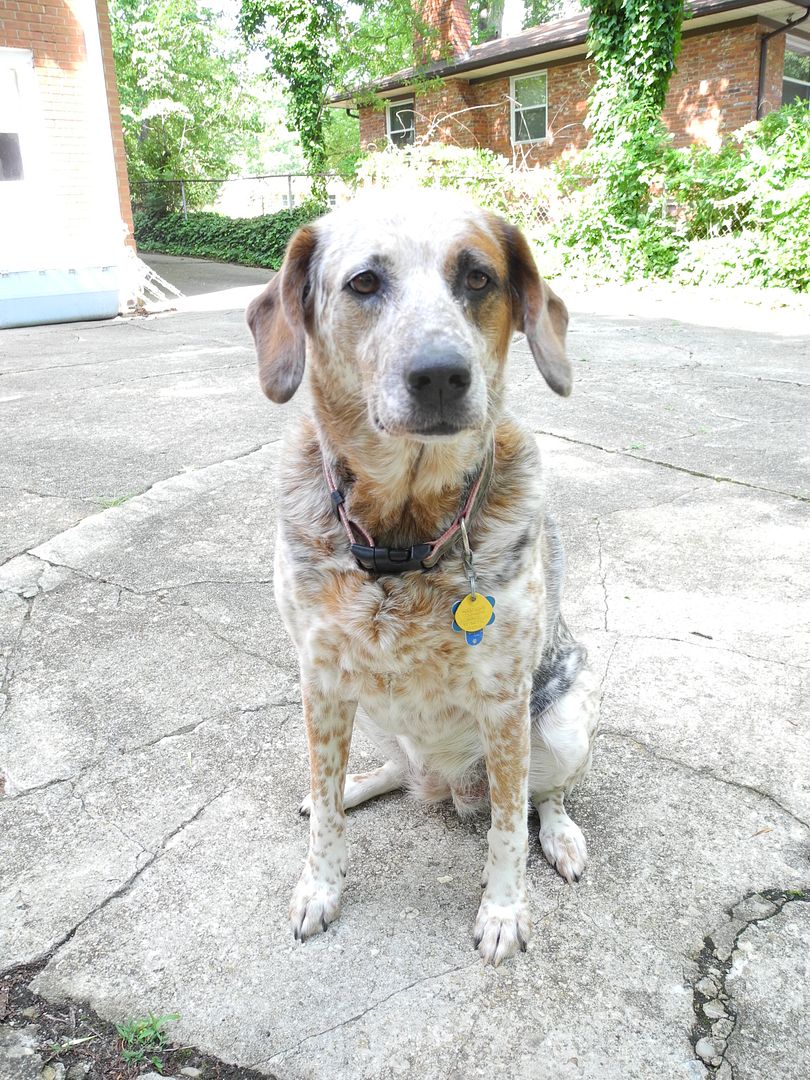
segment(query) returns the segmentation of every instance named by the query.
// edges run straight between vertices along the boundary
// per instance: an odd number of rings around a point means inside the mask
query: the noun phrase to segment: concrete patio
[[[179,1012],[176,1038],[222,1060],[286,1080],[483,1080],[496,1077],[568,1080],[805,1080],[810,1070],[810,565],[810,316],[807,311],[692,291],[559,290],[569,302],[576,391],[566,402],[545,390],[522,339],[513,344],[511,402],[539,437],[553,509],[569,551],[566,619],[586,643],[603,687],[603,721],[591,776],[571,802],[592,854],[581,882],[569,887],[545,864],[535,837],[528,862],[535,932],[528,953],[496,970],[482,967],[471,940],[488,825],[391,795],[350,812],[350,871],[343,915],[328,933],[300,947],[287,929],[286,908],[306,847],[307,824],[296,812],[308,778],[296,662],[273,605],[274,475],[285,431],[304,402],[274,408],[259,393],[243,308],[267,272],[159,258],[155,268],[195,298],[173,313],[103,323],[6,330],[0,338],[0,971],[46,959],[32,988],[50,1002],[85,1002],[105,1019]],[[0,1041],[0,1079],[16,1080],[21,1066]],[[356,744],[355,762],[377,763],[366,745]]]

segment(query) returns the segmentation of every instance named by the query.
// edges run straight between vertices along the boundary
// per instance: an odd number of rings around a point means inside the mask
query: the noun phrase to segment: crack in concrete
[[[4,659],[3,674],[0,684],[0,719],[4,716],[11,706],[11,685],[15,674],[17,657],[20,650],[26,629],[30,625],[35,597],[20,598],[25,606],[17,635]]]
[[[69,393],[73,393],[99,389],[124,386],[142,381],[171,377],[177,375],[191,374],[203,377],[207,375],[217,375],[221,373],[239,368],[245,370],[252,368],[249,356],[241,362],[225,365],[218,365],[214,362],[207,368],[180,369],[163,372],[159,372],[115,381],[93,384],[71,388]]]
[[[619,637],[630,640],[674,642],[709,651],[724,652],[757,662],[776,665],[799,671],[806,672],[810,669],[807,664],[799,664],[777,659],[755,655],[724,645],[706,643],[706,636],[697,631],[690,631],[696,636],[705,640],[694,640],[672,636],[644,634],[627,634],[619,631]]]
[[[46,959],[53,959],[59,950],[69,943],[80,929],[91,919],[102,911],[114,900],[123,898],[134,886],[138,880],[165,852],[169,843],[198,820],[213,803],[232,789],[224,787],[208,799],[189,817],[183,820],[163,838],[154,851],[149,852],[149,858],[120,885],[87,913],[48,950]],[[36,957],[32,963],[38,963],[43,957]],[[143,848],[144,853],[148,849]]]
[[[76,781],[71,783],[71,797],[78,801],[85,815],[89,818],[97,821],[112,828],[126,841],[133,844],[139,849],[135,859],[144,854],[153,854],[138,839],[130,835],[114,821],[100,814],[92,812],[87,806],[84,794],[76,790]]]
[[[248,1069],[256,1069],[278,1058],[295,1052],[305,1043],[356,1022],[375,1009],[415,986],[425,982],[434,980],[471,967],[481,965],[477,956],[475,960],[435,973],[422,976],[393,991],[371,1004],[361,1011],[325,1029],[309,1034],[299,1041],[272,1054],[248,1065]]]
[[[612,660],[617,648],[619,644],[619,637],[614,642],[605,665],[604,671],[600,683],[600,688],[601,696],[600,701],[604,703],[605,691],[605,685],[607,681]]]
[[[810,896],[802,890],[769,889],[748,894],[725,912],[731,920],[741,923],[724,958],[720,956],[712,934],[705,935],[697,963],[697,975],[692,979],[694,1022],[691,1035],[691,1041],[695,1057],[706,1069],[709,1080],[737,1079],[733,1063],[726,1058],[729,1045],[737,1028],[739,1013],[726,986],[740,937],[752,926],[768,921],[778,915],[788,904],[796,902],[810,902]],[[710,1016],[705,1010],[715,1002],[714,1016]],[[750,910],[745,914],[746,904]]]
[[[55,569],[64,569],[91,584],[111,586],[119,591],[119,604],[121,592],[147,599],[160,596],[168,592],[205,585],[239,586],[246,585],[264,585],[273,583],[273,578],[249,579],[200,579],[157,586],[149,589],[138,589],[98,573],[93,573],[65,563],[50,560],[29,550],[23,553]],[[187,605],[179,604],[172,607],[182,607]],[[0,588],[0,591],[15,591]]]
[[[606,585],[606,571],[603,567],[603,542],[601,532],[601,524],[598,518],[595,521],[598,549],[598,569],[602,588],[604,604],[604,624],[603,628],[606,633],[609,629],[608,624],[609,607],[607,586]]]
[[[720,475],[715,475],[635,453],[628,453],[622,449],[605,447],[590,441],[543,430],[535,430],[535,434],[542,435],[577,445],[586,446],[601,452],[651,464],[673,471],[700,478],[742,487],[747,489],[790,498],[803,503],[810,503],[810,496],[756,484]]]
[[[607,728],[601,725],[598,737],[612,737],[630,742],[656,760],[667,763],[698,776],[757,796],[772,804],[781,812],[810,832],[810,822],[806,821],[785,806],[771,794],[745,782],[723,777],[705,766],[694,766],[685,761],[662,754],[630,733]]]
[[[285,669],[264,655],[249,649],[235,642],[220,632],[198,611],[192,607],[188,607],[188,611],[200,622],[213,637],[227,645],[234,651],[241,654],[258,660],[275,672],[284,672]]]

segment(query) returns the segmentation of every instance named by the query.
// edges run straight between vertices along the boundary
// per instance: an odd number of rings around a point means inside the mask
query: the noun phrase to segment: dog
[[[402,786],[429,802],[451,799],[462,814],[490,800],[491,823],[474,942],[484,962],[496,965],[526,947],[531,932],[526,882],[529,796],[540,817],[539,841],[546,859],[568,882],[578,880],[588,858],[583,834],[565,811],[563,797],[588,772],[598,720],[598,692],[582,646],[574,641],[559,611],[565,563],[559,532],[545,509],[536,439],[503,406],[507,353],[515,330],[523,332],[545,383],[560,396],[571,393],[572,372],[564,351],[568,310],[539,275],[528,244],[518,228],[450,193],[425,190],[401,195],[368,193],[294,233],[279,272],[246,311],[255,342],[262,390],[276,404],[290,400],[307,372],[311,402],[282,455],[275,591],[279,611],[298,652],[312,786],[302,808],[310,818],[309,854],[289,907],[292,931],[300,941],[325,930],[339,913],[347,863],[345,809]],[[379,769],[347,777],[347,761],[357,707],[359,724],[384,756]]]

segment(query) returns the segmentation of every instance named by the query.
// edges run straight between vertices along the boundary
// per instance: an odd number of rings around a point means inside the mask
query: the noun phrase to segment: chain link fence
[[[306,201],[310,196],[314,174],[289,172],[240,177],[218,178],[179,178],[136,180],[130,183],[133,211],[146,211],[160,214],[204,210],[216,212],[232,218],[248,218],[274,213],[283,209],[293,209]],[[353,192],[353,186],[337,173],[316,174],[325,180],[329,204],[334,206],[348,200]]]
[[[325,181],[329,206],[338,206],[350,200],[360,187],[395,187],[402,183],[459,190],[486,208],[494,210],[523,227],[544,228],[555,218],[555,193],[542,169],[503,167],[495,171],[483,172],[449,166],[447,161],[423,156],[391,166],[391,158],[384,152],[370,155],[355,181],[335,173],[316,174]],[[310,198],[314,173],[289,172],[240,177],[218,178],[174,178],[131,181],[133,211],[149,211],[159,216],[174,212],[212,211],[231,218],[253,218],[299,207]]]

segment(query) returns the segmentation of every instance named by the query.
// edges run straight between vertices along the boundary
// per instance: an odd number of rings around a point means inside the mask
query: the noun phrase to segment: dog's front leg
[[[347,868],[347,854],[343,792],[356,703],[336,700],[303,681],[302,690],[304,717],[309,748],[311,784],[310,834],[308,856],[300,879],[291,899],[290,910],[290,923],[296,938],[303,940],[326,929],[339,913],[342,890]]]
[[[528,778],[530,759],[530,720],[528,696],[513,702],[509,709],[498,707],[497,716],[486,716],[480,725],[491,796],[491,825],[488,835],[488,858],[484,873],[485,890],[480,905],[474,931],[476,945],[485,962],[497,965],[520,949],[525,950],[531,929],[526,883],[526,864],[528,848]]]

